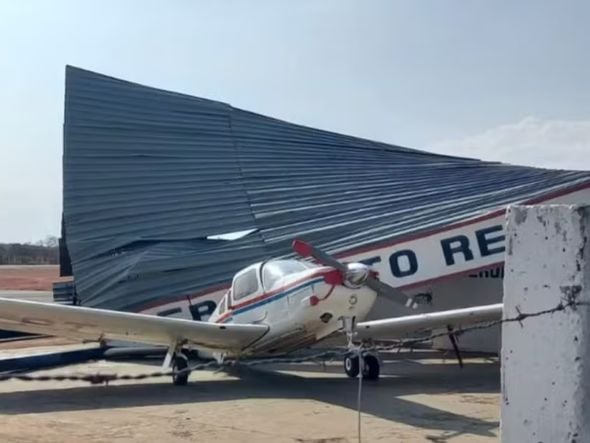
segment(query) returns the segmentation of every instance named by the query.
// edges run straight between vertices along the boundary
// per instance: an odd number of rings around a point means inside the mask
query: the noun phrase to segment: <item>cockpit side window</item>
[[[235,279],[232,290],[233,294],[233,300],[237,300],[241,299],[258,291],[258,286],[257,269],[253,268],[240,275]]]

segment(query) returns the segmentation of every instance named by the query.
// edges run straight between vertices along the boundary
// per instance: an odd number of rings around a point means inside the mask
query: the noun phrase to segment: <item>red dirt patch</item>
[[[0,290],[34,290],[51,291],[54,282],[71,280],[71,277],[59,278],[59,266],[55,265],[39,265],[37,266],[0,266]]]

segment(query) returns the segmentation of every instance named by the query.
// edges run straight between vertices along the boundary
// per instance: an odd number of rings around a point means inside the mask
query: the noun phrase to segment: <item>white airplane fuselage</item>
[[[347,317],[362,321],[368,314],[375,301],[376,293],[364,285],[340,284],[333,281],[338,272],[331,267],[302,265],[302,269],[295,272],[288,272],[271,282],[265,280],[266,267],[278,267],[282,264],[286,267],[296,267],[297,260],[281,260],[281,261],[257,263],[246,268],[235,275],[231,288],[223,297],[208,322],[217,323],[264,324],[269,326],[268,333],[242,351],[239,355],[279,354],[309,346],[329,336],[342,328],[341,318]],[[241,292],[242,280],[250,278],[250,291]]]

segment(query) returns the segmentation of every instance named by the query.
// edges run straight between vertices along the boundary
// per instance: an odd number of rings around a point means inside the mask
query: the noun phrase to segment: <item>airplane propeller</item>
[[[301,240],[294,240],[292,246],[295,252],[302,257],[312,257],[325,266],[329,266],[339,270],[345,276],[353,270],[345,264],[339,261],[332,256],[308,243]],[[363,283],[378,294],[383,296],[397,303],[407,307],[416,308],[415,302],[401,291],[391,286],[380,281],[373,273],[369,272]]]

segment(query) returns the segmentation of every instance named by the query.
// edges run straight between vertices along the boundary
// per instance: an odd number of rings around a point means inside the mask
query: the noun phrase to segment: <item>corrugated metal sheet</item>
[[[237,109],[222,103],[142,86],[67,66],[64,138],[64,218],[67,241],[80,300],[84,305],[133,310],[146,303],[194,293],[229,280],[234,272],[253,261],[290,253],[290,241],[297,236],[336,253],[395,238],[405,233],[422,231],[589,180],[590,173],[529,168],[433,154],[300,126]],[[208,236],[257,228],[255,234],[230,242],[207,240]]]

